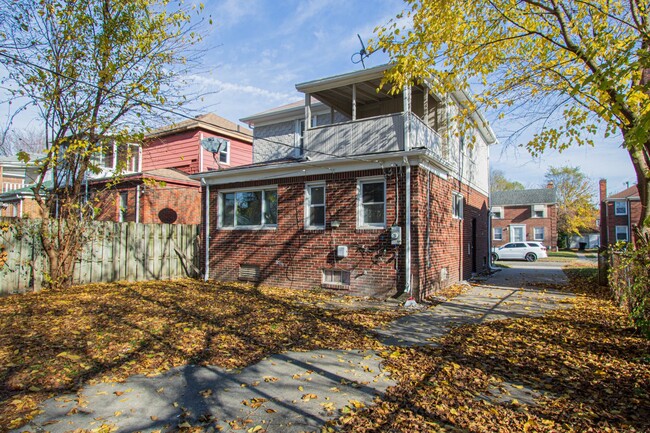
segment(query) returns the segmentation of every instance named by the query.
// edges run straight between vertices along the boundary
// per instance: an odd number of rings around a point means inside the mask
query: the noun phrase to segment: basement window
[[[344,288],[350,285],[350,271],[331,269],[322,269],[322,287],[327,288]]]

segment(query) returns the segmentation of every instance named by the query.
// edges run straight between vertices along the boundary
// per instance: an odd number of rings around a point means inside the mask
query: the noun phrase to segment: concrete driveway
[[[360,350],[338,351],[287,352],[273,356],[239,371],[209,366],[184,366],[155,377],[134,376],[123,383],[105,383],[83,387],[77,394],[63,395],[45,402],[39,415],[24,427],[14,431],[51,432],[65,432],[81,429],[126,432],[141,432],[163,431],[181,426],[200,425],[217,427],[226,431],[260,431],[290,433],[317,431],[329,420],[337,418],[349,408],[356,408],[371,404],[375,395],[383,393],[387,387],[395,384],[389,373],[383,370],[378,353]],[[462,295],[430,309],[399,319],[376,333],[388,345],[431,345],[454,326],[500,319],[539,315],[550,309],[567,307],[569,295],[558,291],[536,288],[536,284],[562,284],[567,281],[559,263],[546,263],[508,262],[511,268],[503,269]]]

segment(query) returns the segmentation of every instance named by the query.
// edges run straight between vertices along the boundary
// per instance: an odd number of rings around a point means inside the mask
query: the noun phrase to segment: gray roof
[[[491,206],[511,206],[522,205],[545,204],[555,204],[557,201],[555,188],[543,188],[541,189],[511,190],[503,191],[495,191],[491,193]]]

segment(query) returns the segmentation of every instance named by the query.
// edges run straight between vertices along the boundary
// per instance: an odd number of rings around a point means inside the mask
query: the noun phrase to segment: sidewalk
[[[186,426],[204,425],[221,428],[225,431],[260,431],[290,433],[317,431],[330,419],[335,419],[349,408],[356,408],[372,404],[373,398],[395,383],[381,367],[381,359],[375,352],[359,350],[339,351],[320,350],[308,352],[287,352],[273,356],[240,371],[222,369],[217,367],[188,365],[155,377],[133,376],[123,383],[104,383],[85,387],[76,395],[63,395],[45,402],[42,413],[27,425],[15,431],[63,432],[79,429],[117,428],[119,432],[148,432]],[[560,267],[546,264],[533,267],[523,264],[497,272],[484,284],[434,308],[405,317],[378,331],[379,337],[385,344],[400,345],[432,344],[454,326],[500,319],[539,315],[550,309],[566,307],[569,294],[533,289],[535,282],[563,284],[566,280]]]

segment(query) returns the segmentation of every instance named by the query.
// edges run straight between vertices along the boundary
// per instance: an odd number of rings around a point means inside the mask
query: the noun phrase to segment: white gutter
[[[205,179],[202,180],[206,188],[205,205],[205,225],[204,223],[205,231],[205,237],[204,235],[205,243],[205,271],[204,280],[208,282],[209,276],[209,244],[210,240],[209,235],[209,205],[210,189],[210,185],[205,182]]]

